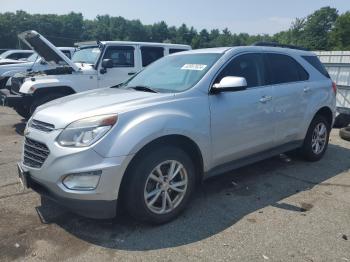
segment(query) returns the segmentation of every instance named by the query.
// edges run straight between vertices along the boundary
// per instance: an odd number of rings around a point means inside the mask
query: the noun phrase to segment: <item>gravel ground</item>
[[[185,213],[173,222],[157,227],[141,224],[122,214],[112,220],[92,220],[75,215],[46,200],[42,201],[38,195],[30,190],[23,191],[17,178],[16,162],[20,159],[20,154],[23,137],[24,122],[13,110],[0,107],[0,261],[91,261],[186,261],[346,261],[350,261],[350,143],[339,139],[338,130],[333,130],[328,151],[323,160],[317,163],[306,163],[294,157],[276,157],[229,173],[207,181],[201,185]],[[42,213],[42,219],[37,215]]]

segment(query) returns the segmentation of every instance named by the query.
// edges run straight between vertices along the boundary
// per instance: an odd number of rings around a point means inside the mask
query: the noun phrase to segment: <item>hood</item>
[[[50,42],[36,31],[26,31],[19,34],[18,37],[32,49],[42,57],[43,57],[48,64],[55,66],[69,65],[74,71],[78,71],[79,69],[75,64],[56,47]]]
[[[0,59],[0,65],[15,64],[20,64],[28,62],[24,60],[19,60],[7,59]]]
[[[153,93],[138,91],[128,89],[108,88],[104,88],[106,89],[94,90],[64,97],[45,104],[39,107],[33,117],[34,119],[55,125],[56,130],[57,129],[65,128],[70,123],[80,119],[92,116],[116,113],[120,113],[131,110],[133,108],[138,108],[146,105],[163,102],[165,97],[172,99],[174,94]]]

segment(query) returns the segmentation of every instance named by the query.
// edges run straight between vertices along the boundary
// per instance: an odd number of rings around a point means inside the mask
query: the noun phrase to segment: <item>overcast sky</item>
[[[121,0],[102,0],[98,1],[84,0],[62,0],[58,1],[48,0],[1,0],[0,12],[22,10],[32,13],[47,13],[64,14],[72,11],[77,12],[81,12],[85,18],[93,19],[98,15],[107,14],[114,16],[122,16],[128,19],[139,19],[145,24],[150,24],[164,20],[169,25],[173,25],[178,26],[185,22],[189,26],[194,26],[197,30],[218,28],[222,29],[226,27],[233,33],[247,32],[252,34],[261,33],[267,33],[272,34],[289,28],[291,22],[297,17],[304,17],[321,7],[326,6],[336,7],[341,13],[350,10],[350,0],[234,0]]]

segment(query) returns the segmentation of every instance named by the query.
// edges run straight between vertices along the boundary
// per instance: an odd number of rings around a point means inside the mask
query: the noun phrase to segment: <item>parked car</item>
[[[20,63],[24,61],[35,52],[31,50],[9,50],[0,54],[0,65],[16,63]]]
[[[48,62],[58,67],[54,70],[48,70],[37,73],[31,73],[26,76],[22,76],[17,79],[13,78],[11,87],[9,91],[4,90],[0,90],[0,95],[4,104],[15,108],[20,115],[26,118],[30,117],[37,107],[47,102],[61,97],[88,90],[120,84],[138,72],[151,63],[160,58],[169,54],[177,52],[191,49],[191,47],[186,45],[181,45],[157,43],[130,42],[118,41],[107,41],[92,45],[82,47],[76,52],[71,60],[62,54],[59,50],[40,34],[34,31],[29,31],[18,35],[22,40]]]
[[[164,223],[174,218],[186,207],[198,181],[296,148],[307,161],[319,161],[326,151],[335,113],[335,87],[329,77],[323,74],[308,58],[316,56],[310,52],[287,48],[250,46],[243,47],[204,49],[174,54],[158,60],[121,85],[82,93],[59,99],[38,107],[26,126],[24,148],[18,173],[25,185],[80,214],[95,218],[107,218],[115,216],[118,205],[124,205],[129,213],[136,218],[153,223]]]
[[[26,61],[22,61],[21,63],[10,64],[4,65],[0,65],[0,89],[5,88],[6,84],[11,77],[18,73],[37,72],[56,68],[56,65],[50,65],[42,58],[35,53],[34,53],[29,57],[28,57]],[[68,58],[71,58],[75,52],[76,48],[72,47],[59,47],[57,48],[64,53]]]

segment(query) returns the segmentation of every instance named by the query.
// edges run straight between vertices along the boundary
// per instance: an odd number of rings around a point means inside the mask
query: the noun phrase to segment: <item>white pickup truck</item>
[[[67,57],[57,48],[40,34],[35,31],[27,31],[18,35],[22,40],[49,63],[57,66],[55,69],[32,73],[17,77],[11,77],[11,86],[7,89],[0,89],[0,98],[3,105],[12,107],[22,116],[26,118],[30,117],[37,107],[49,101],[68,95],[93,89],[107,87],[119,84],[125,81],[151,63],[160,58],[172,53],[190,50],[190,46],[186,45],[140,42],[110,41],[97,42],[96,44],[83,46],[78,49],[73,56],[72,60]]]

